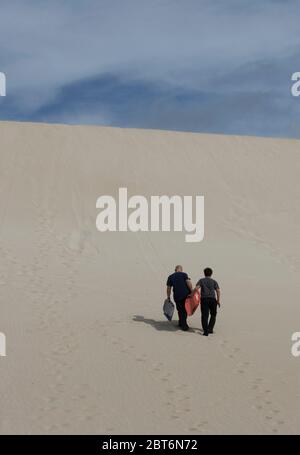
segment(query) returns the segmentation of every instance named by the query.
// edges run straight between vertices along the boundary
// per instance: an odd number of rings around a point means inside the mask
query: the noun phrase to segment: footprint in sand
[[[146,359],[142,357],[137,357],[136,360],[138,362],[146,362]]]
[[[175,393],[175,391],[171,389],[170,389],[166,391],[168,395],[172,395],[172,397]]]
[[[188,431],[195,432],[201,431],[200,432],[206,431],[206,426],[208,425],[208,421],[203,421],[199,423],[194,426],[188,428]]]
[[[149,372],[153,373],[157,380],[166,385],[165,391],[166,397],[165,407],[169,410],[170,419],[175,421],[180,419],[182,415],[187,417],[191,411],[189,406],[190,400],[190,396],[186,395],[182,396],[182,395],[189,385],[185,384],[178,384],[171,387],[172,383],[172,374],[165,371],[165,365],[161,362],[156,362],[149,367]],[[147,354],[141,354],[137,355],[135,354],[136,347],[132,345],[127,345],[125,341],[115,337],[112,342],[117,347],[123,346],[122,353],[130,354],[134,356],[135,360],[141,364],[145,363],[149,360]],[[202,424],[199,425],[202,429]]]
[[[251,384],[249,384],[250,389],[257,393],[255,397],[256,404],[252,407],[261,413],[265,413],[264,418],[266,422],[270,422],[272,424],[272,428],[270,430],[274,433],[278,433],[280,425],[284,425],[285,422],[283,420],[279,420],[276,422],[273,420],[280,415],[280,411],[277,409],[272,409],[273,403],[269,398],[272,392],[272,390],[268,388],[264,384],[264,379],[261,377],[256,377]],[[246,361],[239,364],[238,363],[236,372],[241,375],[244,375],[251,366],[251,362]],[[227,355],[233,361],[240,351],[240,348],[236,347],[230,350],[232,351]],[[225,349],[229,348],[226,340],[223,340],[221,346]]]

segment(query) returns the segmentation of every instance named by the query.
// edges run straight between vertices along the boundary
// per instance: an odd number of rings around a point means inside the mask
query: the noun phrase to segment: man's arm
[[[190,291],[190,293],[193,293],[194,290],[193,287],[191,280],[188,278],[186,281],[186,283]]]
[[[170,301],[171,291],[171,286],[167,286],[167,297]]]
[[[216,289],[217,299],[217,303],[220,308],[220,299],[221,295],[220,288],[218,288]]]
[[[193,288],[193,292],[195,292],[201,288],[200,281],[200,279],[196,284],[194,290]]]

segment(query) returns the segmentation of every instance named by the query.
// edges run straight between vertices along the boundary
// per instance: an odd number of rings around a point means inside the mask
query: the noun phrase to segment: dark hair
[[[204,273],[205,277],[211,277],[213,273],[213,270],[210,268],[208,267],[204,269]]]

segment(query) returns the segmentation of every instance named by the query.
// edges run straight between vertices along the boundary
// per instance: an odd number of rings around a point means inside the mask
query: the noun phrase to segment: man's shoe
[[[203,336],[208,336],[210,334],[207,332],[203,332]]]
[[[208,332],[209,334],[213,334],[214,333],[213,329],[209,329]]]
[[[184,331],[188,331],[189,330],[189,326],[187,325],[180,328]]]

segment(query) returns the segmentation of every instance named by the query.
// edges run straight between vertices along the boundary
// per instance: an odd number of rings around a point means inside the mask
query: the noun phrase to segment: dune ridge
[[[1,308],[0,329],[7,337],[7,356],[0,359],[1,410],[0,433],[5,434],[72,434],[77,433],[120,434],[299,434],[299,398],[300,360],[291,356],[291,334],[300,330],[299,290],[300,140],[246,137],[117,128],[0,122],[0,278]],[[185,244],[182,232],[98,232],[96,228],[96,199],[105,193],[116,196],[120,187],[127,187],[129,193],[149,197],[156,194],[205,195],[205,235],[203,243]],[[207,339],[201,336],[199,311],[190,319],[191,333],[180,332],[162,316],[166,279],[176,263],[181,263],[195,284],[204,266],[212,266],[222,289],[222,306],[218,316],[215,334]]]

